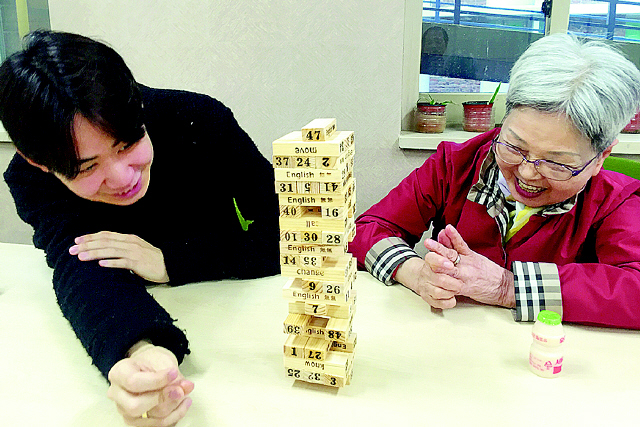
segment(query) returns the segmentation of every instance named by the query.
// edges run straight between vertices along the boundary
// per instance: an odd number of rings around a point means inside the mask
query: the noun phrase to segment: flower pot
[[[622,133],[640,133],[640,110],[639,112],[635,114],[635,115],[627,125],[622,131]]]
[[[494,128],[493,104],[489,104],[485,101],[472,101],[463,103],[464,114],[463,123],[463,130],[470,132],[485,132]]]
[[[415,113],[416,131],[426,133],[443,133],[446,126],[446,105],[442,104],[438,104],[418,103]]]

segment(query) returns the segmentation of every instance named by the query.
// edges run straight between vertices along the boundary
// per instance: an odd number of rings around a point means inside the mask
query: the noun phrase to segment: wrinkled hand
[[[448,274],[454,268],[452,260],[456,260],[457,252],[448,249],[445,251],[428,253],[424,259],[416,258],[411,258],[401,264],[396,272],[395,279],[396,280],[415,292],[432,307],[442,309],[451,308],[456,305],[456,300],[455,295],[459,294],[463,284],[460,280]],[[447,251],[453,258],[442,253]]]
[[[165,283],[169,280],[162,251],[135,235],[127,235],[113,232],[104,231],[97,233],[80,236],[75,239],[76,244],[69,249],[70,255],[77,255],[81,261],[99,260],[99,265],[103,267],[128,269],[148,281],[159,283]]]
[[[179,370],[176,358],[169,350],[145,342],[127,358],[121,360],[113,366],[108,375],[111,384],[106,395],[116,403],[117,408],[127,425],[144,427],[151,426],[173,426],[184,417],[192,402],[191,398],[187,397],[194,388],[194,384],[183,377]]]
[[[507,307],[515,307],[515,302],[513,278],[513,273],[503,268],[486,257],[471,250],[456,229],[452,225],[448,225],[439,233],[437,242],[431,239],[425,240],[425,247],[430,251],[451,257],[451,250],[456,251],[460,256],[460,261],[455,267],[447,269],[443,272],[453,277],[460,280],[462,284],[459,294],[465,296],[482,303]]]

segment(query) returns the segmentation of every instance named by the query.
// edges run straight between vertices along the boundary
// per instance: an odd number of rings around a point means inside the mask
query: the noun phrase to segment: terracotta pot
[[[443,133],[446,126],[446,105],[442,104],[438,104],[418,103],[415,113],[416,131],[426,133]]]
[[[627,125],[622,131],[622,133],[640,133],[640,110],[631,120]]]
[[[494,123],[493,104],[489,104],[485,101],[471,101],[463,103],[464,114],[463,123],[463,130],[470,132],[485,132],[494,128]]]

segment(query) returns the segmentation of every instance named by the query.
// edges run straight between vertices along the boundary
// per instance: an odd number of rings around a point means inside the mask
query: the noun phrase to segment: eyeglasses
[[[599,153],[585,164],[582,168],[578,169],[559,163],[547,160],[540,159],[532,161],[528,159],[519,149],[509,144],[497,140],[497,137],[492,143],[493,148],[496,155],[501,161],[510,165],[519,165],[525,162],[532,163],[539,174],[549,179],[559,181],[566,181],[579,174],[586,169],[588,165],[600,155]]]

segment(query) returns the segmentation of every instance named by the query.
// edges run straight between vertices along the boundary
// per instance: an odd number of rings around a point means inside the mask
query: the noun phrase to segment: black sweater
[[[4,175],[21,218],[34,227],[34,244],[45,251],[48,265],[54,269],[53,285],[62,312],[100,371],[104,376],[137,340],[145,338],[172,351],[180,362],[189,351],[185,333],[173,324],[174,320],[144,288],[150,284],[126,270],[103,268],[94,261],[84,262],[69,254],[74,238],[89,233],[109,231],[136,235],[162,250],[171,285],[181,285],[190,282],[231,278],[245,279],[277,274],[279,270],[278,202],[275,194],[272,166],[260,153],[248,135],[239,127],[230,110],[218,101],[207,96],[188,92],[152,89],[141,86],[143,92],[145,125],[155,151],[149,188],[145,196],[131,206],[118,206],[88,201],[73,194],[57,178],[30,165],[18,155],[14,157]],[[233,202],[234,197],[243,217],[254,222],[243,232]]]

